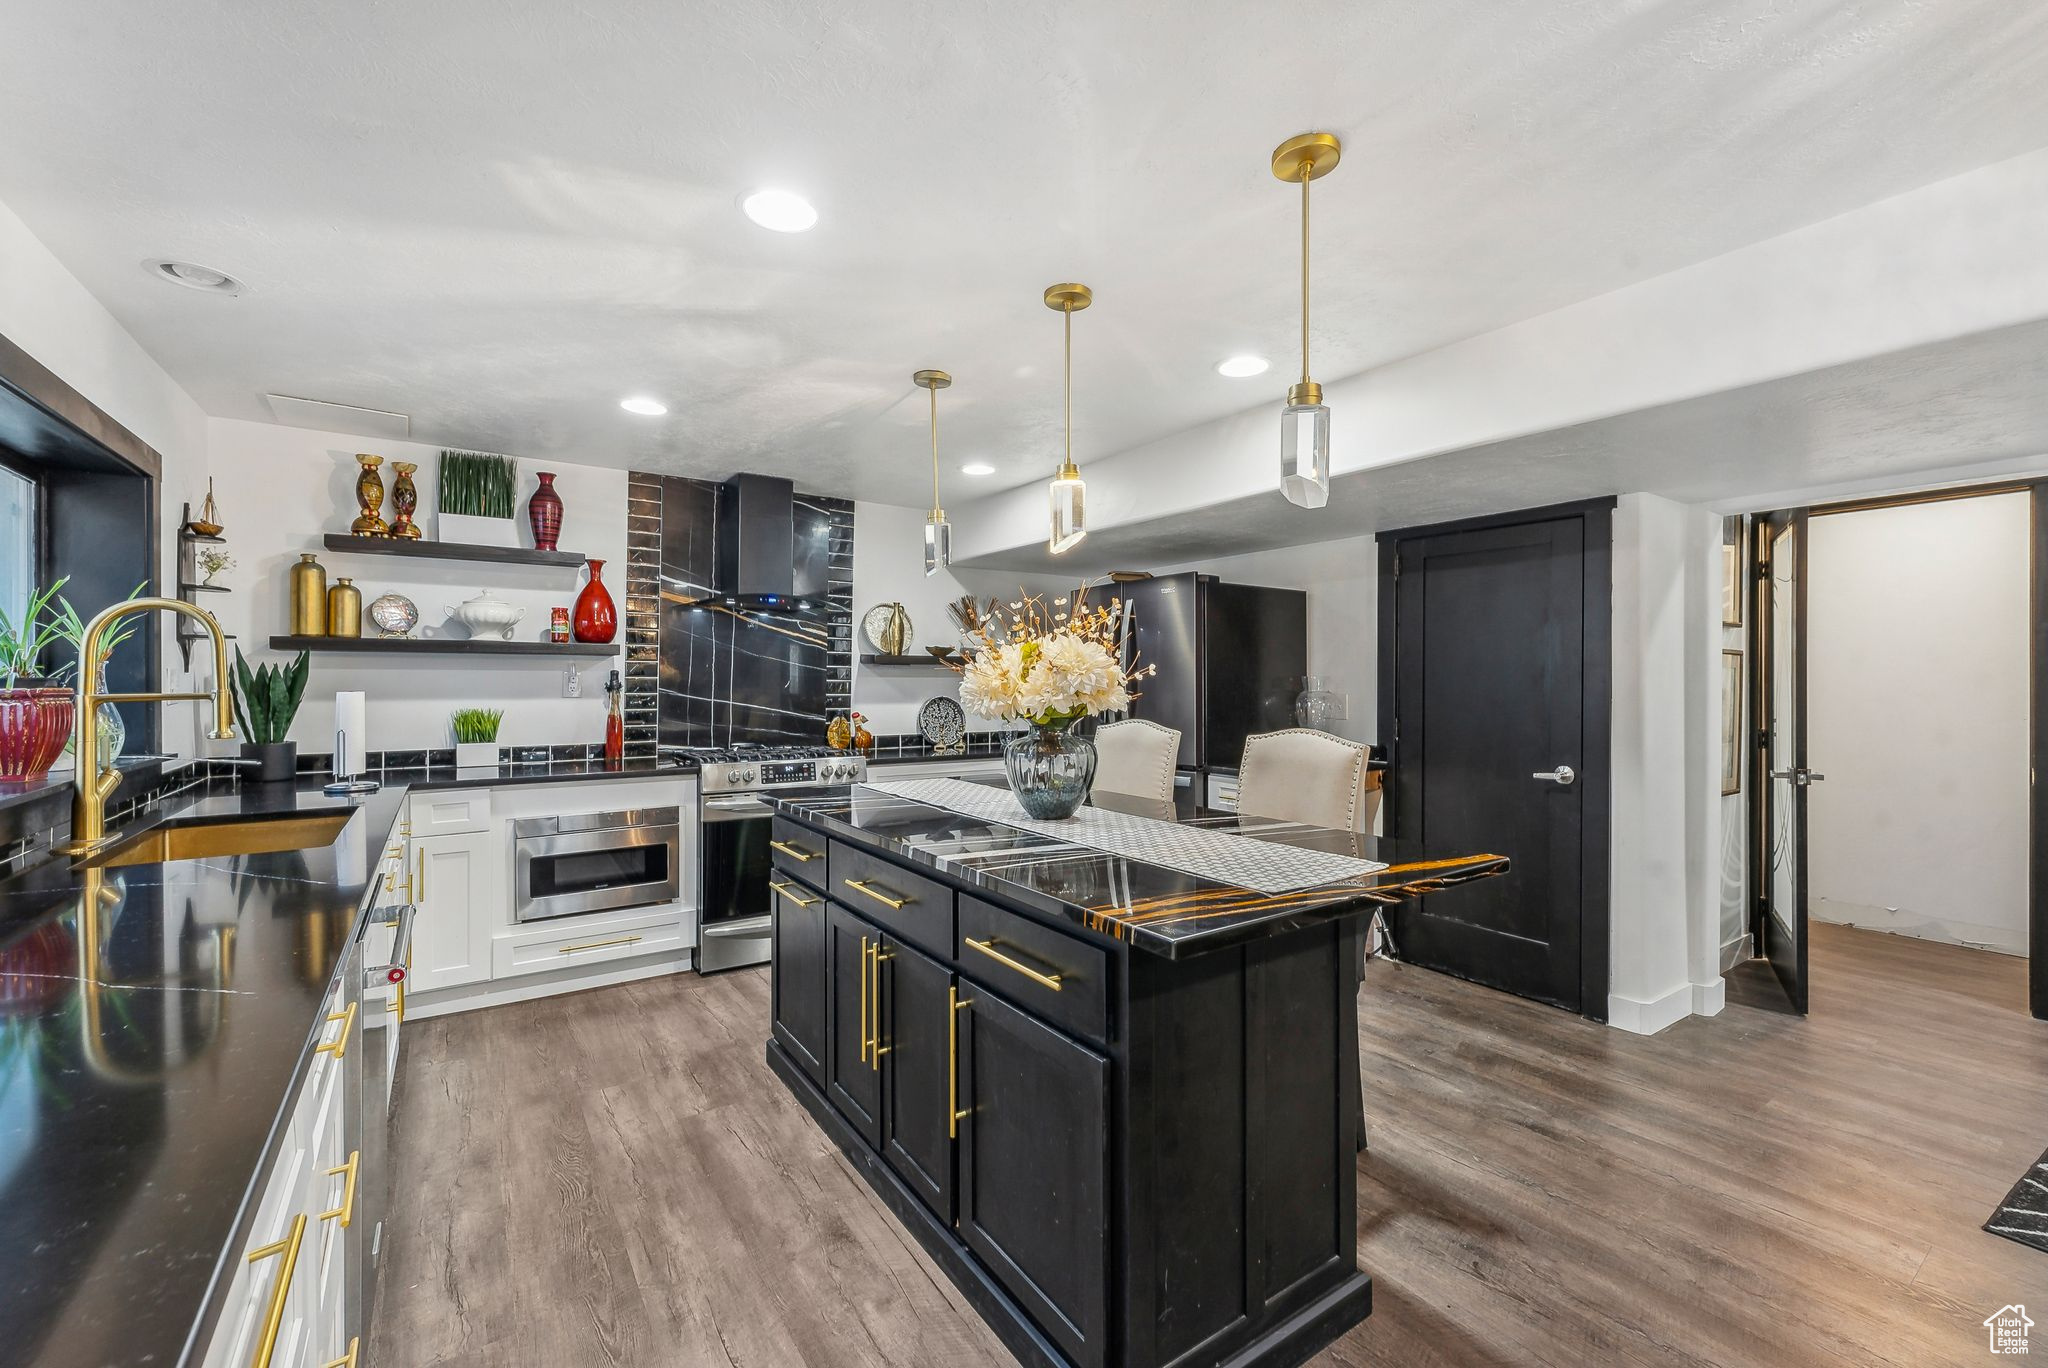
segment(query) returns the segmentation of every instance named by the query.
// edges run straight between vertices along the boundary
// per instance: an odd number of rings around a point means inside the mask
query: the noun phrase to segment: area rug
[[[2021,1178],[1983,1227],[1987,1231],[2048,1253],[2048,1151],[2043,1156]]]

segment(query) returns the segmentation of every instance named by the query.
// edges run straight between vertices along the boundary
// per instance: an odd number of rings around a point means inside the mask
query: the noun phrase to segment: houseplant
[[[1122,616],[1120,599],[1101,609],[1087,606],[1085,588],[1050,601],[1031,594],[988,615],[972,633],[973,654],[956,668],[962,676],[961,703],[984,719],[1026,722],[1029,726],[1006,746],[1005,769],[1011,789],[1029,816],[1042,819],[1067,818],[1087,799],[1097,763],[1093,740],[1075,733],[1072,726],[1084,717],[1128,707],[1134,681],[1155,672],[1157,667],[1122,664],[1117,649]]]
[[[500,709],[462,708],[451,714],[451,725],[456,743],[456,764],[460,767],[486,766],[495,767],[498,763],[497,738],[504,714]]]
[[[283,669],[267,664],[251,671],[238,645],[236,649],[233,696],[237,721],[245,738],[241,750],[243,758],[258,761],[257,782],[287,782],[296,776],[296,744],[285,739],[303,696],[309,668],[308,652],[300,651],[294,661]]]
[[[0,784],[19,784],[45,776],[68,742],[74,719],[74,692],[61,682],[74,665],[70,661],[44,672],[43,657],[52,645],[79,640],[82,624],[59,593],[66,580],[60,579],[45,589],[31,593],[18,621],[0,607]]]
[[[441,454],[437,480],[438,538],[445,542],[512,548],[521,546],[520,530],[515,518],[517,466],[512,457],[444,450]]]

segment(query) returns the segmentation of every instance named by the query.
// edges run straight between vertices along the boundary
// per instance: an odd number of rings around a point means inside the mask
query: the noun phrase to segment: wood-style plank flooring
[[[1811,1018],[1776,1013],[1762,965],[1737,971],[1726,1012],[1641,1039],[1419,969],[1376,964],[1361,1003],[1373,1146],[1360,1160],[1359,1259],[1376,1283],[1373,1317],[1312,1361],[1321,1368],[1379,1365],[1937,1365],[1987,1362],[1983,1317],[2015,1300],[2048,1311],[2048,1258],[1977,1228],[2048,1141],[2048,1026],[2025,1015],[2024,960],[1816,924]],[[681,976],[407,1025],[393,1166],[398,1177],[370,1367],[735,1368],[1009,1365],[1010,1358],[765,1068],[766,975],[748,970],[709,979]]]

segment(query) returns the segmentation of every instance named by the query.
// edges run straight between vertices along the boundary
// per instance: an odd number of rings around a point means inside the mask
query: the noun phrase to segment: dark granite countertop
[[[782,814],[834,836],[937,871],[1002,900],[1072,921],[1082,928],[1168,958],[1183,958],[1507,872],[1509,860],[1495,854],[1428,850],[1400,840],[1198,809],[1184,793],[1176,806],[1103,793],[1090,800],[1097,805],[1295,847],[1386,862],[1387,869],[1341,882],[1280,894],[1256,892],[856,785],[849,788],[799,790],[774,795]]]
[[[352,798],[323,795],[320,776],[269,788],[217,778],[171,798],[123,831],[281,814],[353,813],[330,846],[84,871],[60,855],[0,882],[0,1325],[7,1328],[0,1363],[48,1368],[179,1364],[196,1325],[206,1323],[254,1213],[245,1208],[281,1137],[285,1106],[308,1068],[323,1003],[343,954],[360,932],[377,867],[408,790],[687,774],[674,764],[563,762],[480,770],[432,769],[388,774],[380,792]],[[97,902],[101,953],[92,984],[81,971],[82,909]]]

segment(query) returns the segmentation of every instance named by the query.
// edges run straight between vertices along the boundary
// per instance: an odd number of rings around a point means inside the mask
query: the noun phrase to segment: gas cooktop
[[[865,759],[856,754],[820,746],[785,746],[758,744],[740,744],[722,747],[663,747],[663,753],[695,762],[699,766],[701,790],[706,793],[730,793],[865,781],[867,770]]]

